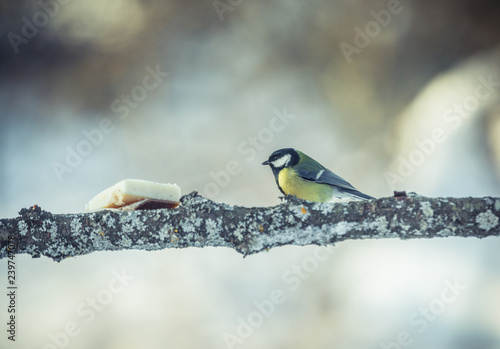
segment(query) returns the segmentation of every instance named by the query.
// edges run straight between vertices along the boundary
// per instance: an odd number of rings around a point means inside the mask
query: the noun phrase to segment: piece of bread
[[[86,210],[89,211],[112,208],[120,208],[148,199],[160,200],[167,202],[165,207],[169,207],[168,203],[172,203],[171,207],[178,207],[181,194],[180,188],[175,184],[169,184],[152,182],[143,180],[131,179],[125,179],[108,188],[97,195],[86,204]]]

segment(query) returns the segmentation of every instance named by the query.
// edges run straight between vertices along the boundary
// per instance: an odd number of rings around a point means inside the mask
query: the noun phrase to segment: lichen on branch
[[[206,247],[228,247],[247,255],[283,245],[326,245],[345,240],[383,238],[398,238],[403,239],[445,237],[451,236],[480,238],[500,235],[500,198],[430,198],[412,194],[401,197],[391,197],[374,200],[342,203],[320,203],[304,201],[294,197],[285,197],[280,205],[268,207],[248,207],[233,206],[208,200],[194,192],[181,198],[181,206],[175,209],[165,209],[126,211],[106,211],[72,214],[51,214],[36,206],[21,210],[18,217],[0,220],[0,258],[7,258],[9,239],[14,241],[16,254],[29,254],[35,258],[44,255],[58,262],[68,257],[83,255],[96,251],[110,251],[131,249],[158,250],[167,248]]]

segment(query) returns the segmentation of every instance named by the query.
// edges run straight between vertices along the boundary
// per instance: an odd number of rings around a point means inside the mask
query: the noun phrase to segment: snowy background
[[[500,5],[495,1],[320,1],[219,0],[198,2],[138,0],[82,1],[0,1],[0,218],[13,218],[21,208],[36,204],[53,213],[81,212],[94,194],[125,178],[177,183],[185,194],[196,190],[213,200],[247,206],[278,205],[280,195],[269,168],[261,165],[273,150],[292,146],[308,154],[364,192],[377,197],[388,196],[397,188],[430,196],[500,196]],[[19,286],[17,343],[8,342],[5,330],[0,337],[0,348],[38,348],[345,348],[500,349],[500,239],[490,238],[482,240],[450,238],[430,241],[387,240],[343,242],[331,249],[318,251],[317,247],[285,247],[245,258],[230,249],[216,248],[182,250],[105,252],[54,262],[46,258],[16,257]],[[0,297],[0,318],[7,323],[7,296]],[[1,260],[0,274],[7,275],[7,262]],[[228,168],[237,163],[238,172],[228,176]]]

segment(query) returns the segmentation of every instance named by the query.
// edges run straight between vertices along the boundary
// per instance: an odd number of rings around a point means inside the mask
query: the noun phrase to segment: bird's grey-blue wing
[[[342,178],[335,174],[329,170],[323,167],[315,169],[314,168],[314,172],[306,170],[301,164],[294,167],[300,177],[306,180],[322,184],[327,184],[335,186],[346,189],[356,190],[353,186]]]
[[[357,190],[349,183],[342,178],[335,174],[329,170],[323,167],[317,171],[314,172],[306,170],[300,165],[296,165],[295,169],[300,177],[306,180],[321,184],[326,184],[334,186],[343,189],[343,193],[348,193],[349,196],[357,198],[368,199],[374,199],[374,198]]]

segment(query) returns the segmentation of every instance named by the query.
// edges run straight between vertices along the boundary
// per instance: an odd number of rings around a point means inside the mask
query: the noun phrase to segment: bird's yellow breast
[[[320,184],[302,179],[295,171],[289,168],[283,168],[278,175],[278,184],[285,194],[290,194],[306,200],[320,202],[328,201],[332,196],[333,191],[330,185],[324,184]]]

